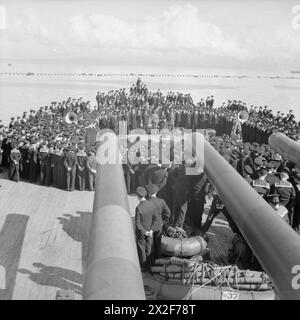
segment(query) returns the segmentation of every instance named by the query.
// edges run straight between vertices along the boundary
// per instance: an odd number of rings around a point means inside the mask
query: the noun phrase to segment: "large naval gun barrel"
[[[247,242],[253,251],[266,272],[270,277],[276,289],[278,296],[282,299],[300,299],[300,291],[295,284],[297,277],[296,271],[300,264],[300,237],[273,209],[208,142],[202,137],[200,133],[193,133],[195,141],[201,141],[204,145],[202,149],[203,153],[197,155],[195,146],[190,144],[190,148],[199,160],[199,163],[205,163],[203,169],[211,181],[216,187],[220,197]]]
[[[92,222],[90,230],[89,248],[86,275],[83,293],[83,298],[91,300],[144,300],[145,296],[142,277],[136,249],[136,245],[130,213],[122,166],[121,164],[98,164]]]
[[[279,132],[275,133],[273,133],[269,138],[268,140],[269,144],[275,151],[279,153],[287,159],[292,162],[299,168],[300,168],[300,143],[297,142],[291,139],[284,134]]]

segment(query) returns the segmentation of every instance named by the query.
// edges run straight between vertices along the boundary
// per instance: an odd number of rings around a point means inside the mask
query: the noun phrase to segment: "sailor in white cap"
[[[13,181],[19,182],[20,180],[20,167],[21,155],[20,151],[16,148],[14,147],[11,151],[10,160],[11,158],[10,165],[9,176],[10,180],[15,180]]]

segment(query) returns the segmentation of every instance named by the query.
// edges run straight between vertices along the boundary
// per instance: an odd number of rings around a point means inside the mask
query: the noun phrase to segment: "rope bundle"
[[[247,270],[240,270],[235,266],[230,265],[228,266],[220,266],[213,263],[205,263],[198,259],[194,260],[191,259],[170,258],[166,259],[159,259],[155,261],[156,266],[150,267],[155,276],[160,280],[167,281],[170,283],[199,285],[204,286],[208,284],[211,286],[222,287],[228,287],[237,290],[245,290],[264,291],[272,289],[272,284],[268,276],[263,272]]]
[[[176,228],[175,226],[175,228],[171,226],[169,226],[167,230],[167,235],[172,238],[187,238],[187,235],[184,229],[180,228]]]

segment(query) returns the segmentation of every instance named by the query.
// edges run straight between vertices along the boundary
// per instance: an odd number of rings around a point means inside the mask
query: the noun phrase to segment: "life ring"
[[[204,254],[206,249],[207,243],[202,237],[198,236],[186,238],[173,238],[165,236],[162,236],[161,243],[161,251],[162,255],[170,256],[174,257],[190,257],[194,255],[199,255]]]

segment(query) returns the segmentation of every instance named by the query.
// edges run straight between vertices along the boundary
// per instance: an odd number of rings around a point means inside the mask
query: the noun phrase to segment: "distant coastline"
[[[300,79],[300,71],[291,71],[291,73],[299,74],[299,76],[265,76],[259,75],[255,76],[243,75],[229,75],[207,74],[164,74],[140,73],[90,73],[86,72],[78,73],[58,73],[38,72],[34,72],[28,71],[30,72],[0,72],[0,76],[49,76],[54,77],[52,76],[81,77],[157,77],[188,78],[222,78],[243,79],[247,78],[251,79],[255,78],[262,79]]]

